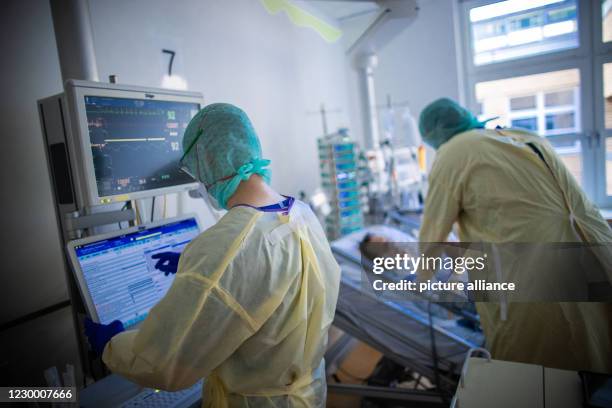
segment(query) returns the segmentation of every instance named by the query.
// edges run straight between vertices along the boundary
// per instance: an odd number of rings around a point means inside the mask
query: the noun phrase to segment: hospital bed
[[[417,239],[410,234],[386,225],[374,225],[343,237],[331,243],[332,250],[342,270],[340,290],[334,325],[348,334],[371,346],[393,361],[437,382],[440,390],[454,391],[465,356],[470,348],[482,346],[484,341],[483,332],[457,324],[460,319],[477,319],[473,304],[466,301],[450,303],[435,303],[426,297],[413,301],[389,301],[362,286],[362,270],[359,244],[367,233],[386,237],[390,242],[413,242]]]

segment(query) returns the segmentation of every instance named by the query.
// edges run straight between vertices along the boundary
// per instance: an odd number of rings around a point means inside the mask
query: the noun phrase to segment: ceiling
[[[327,16],[337,21],[342,22],[360,16],[373,13],[380,7],[373,1],[363,0],[294,0],[294,3],[298,4],[302,3],[315,8]]]

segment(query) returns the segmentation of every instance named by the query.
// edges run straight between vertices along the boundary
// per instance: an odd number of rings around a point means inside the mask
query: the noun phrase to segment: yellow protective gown
[[[430,183],[420,235],[420,242],[444,242],[456,221],[461,242],[514,243],[571,242],[612,243],[612,232],[596,207],[592,205],[554,151],[545,139],[519,130],[496,130],[475,129],[457,135],[440,147],[430,174]],[[476,303],[487,344],[494,358],[568,369],[583,369],[612,373],[612,303],[560,303],[513,303],[508,305],[507,320],[500,319],[500,305],[492,303]],[[612,258],[609,253],[600,253],[600,262],[606,266],[609,275],[612,270]],[[535,144],[542,153],[550,168],[527,146],[527,142]],[[525,283],[530,277],[523,277]]]
[[[327,333],[334,316],[339,286],[340,271],[320,224],[308,206],[296,200],[288,216],[275,213],[264,213],[249,207],[234,207],[216,224],[192,241],[181,256],[175,280],[167,294],[151,311],[138,330],[128,331],[115,336],[105,348],[103,360],[110,370],[144,386],[170,390],[183,389],[206,377],[203,405],[210,407],[325,407],[326,385],[323,357],[327,341]]]

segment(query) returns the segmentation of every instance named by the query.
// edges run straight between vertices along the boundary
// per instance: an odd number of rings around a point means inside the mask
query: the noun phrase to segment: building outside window
[[[602,206],[612,207],[612,0],[459,0],[462,41],[464,88],[464,103],[482,119],[498,117],[489,124],[495,126],[524,128],[546,138],[555,149],[576,179],[595,202]]]
[[[579,101],[580,79],[578,70],[574,69],[532,75],[515,77],[483,82],[476,84],[476,97],[482,109],[479,119],[483,120],[494,117],[499,117],[490,123],[495,126],[515,127],[527,129],[547,138],[555,148],[576,179],[580,180],[582,176],[582,165],[581,142],[573,135],[580,131],[580,105]]]
[[[536,0],[532,1],[504,1],[473,8],[469,12],[473,41],[473,57],[475,65],[480,65],[573,48],[578,47],[577,8],[575,0],[556,1],[552,0]]]

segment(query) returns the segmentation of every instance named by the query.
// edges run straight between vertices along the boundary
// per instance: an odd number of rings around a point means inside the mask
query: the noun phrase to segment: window
[[[565,133],[570,132],[575,130],[575,114],[572,112],[568,113],[563,113],[549,114],[545,116],[546,124],[546,129],[545,133],[556,132],[561,132]]]
[[[476,83],[476,98],[482,106],[480,118],[485,119],[493,117],[499,117],[492,124],[503,126],[515,126],[524,127],[535,131],[543,136],[547,136],[580,131],[578,118],[580,81],[578,69],[572,69],[525,76],[514,77],[491,81]]]
[[[522,128],[537,132],[538,128],[538,122],[536,117],[528,117],[526,118],[521,118],[511,119],[510,124],[511,128],[512,127]]]
[[[612,129],[612,63],[607,63],[603,65],[603,100],[605,116],[604,124],[606,129]]]
[[[545,106],[547,107],[564,106],[575,105],[575,91],[572,89],[566,90],[555,92],[550,92],[545,95]]]
[[[606,183],[606,196],[612,196],[612,62],[603,64],[603,98],[602,102],[604,106],[604,126],[605,128],[604,133],[606,137],[605,148],[605,161]]]
[[[612,207],[612,0],[579,1],[575,0],[461,0],[459,8],[463,48],[464,95],[468,106],[476,111],[480,120],[494,118],[491,126],[516,127],[527,129],[547,139],[591,198],[601,206]]]
[[[602,20],[602,42],[608,42],[612,41],[612,0],[601,0]]]
[[[536,109],[536,100],[537,100],[535,95],[516,97],[510,98],[510,111],[517,111],[527,109]]]
[[[608,137],[606,140],[606,193],[608,196],[612,195],[612,138]]]
[[[507,0],[469,9],[469,18],[472,35],[473,61],[475,65],[482,65],[574,48],[579,46],[577,11],[576,0]]]

